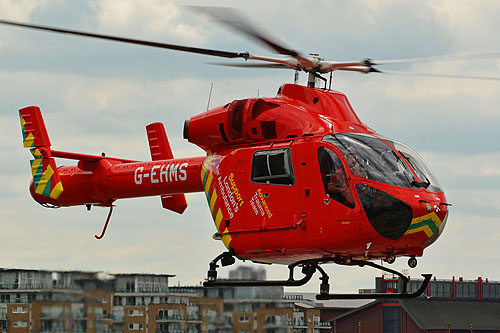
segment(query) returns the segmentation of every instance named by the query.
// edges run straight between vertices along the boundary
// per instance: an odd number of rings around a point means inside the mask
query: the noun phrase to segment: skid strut
[[[308,261],[300,261],[289,265],[289,278],[286,280],[273,280],[269,281],[249,280],[217,280],[217,273],[216,269],[218,268],[217,262],[220,260],[223,267],[235,262],[231,252],[224,252],[209,263],[208,279],[203,284],[204,287],[214,287],[237,286],[282,286],[301,286],[309,282],[317,268],[322,270],[317,263],[312,263]],[[294,279],[294,269],[298,266],[302,266],[302,272],[305,276],[298,280]],[[233,259],[229,261],[228,256]]]
[[[420,296],[426,289],[433,274],[422,274],[424,280],[418,290],[412,293],[407,293],[407,286],[410,279],[397,271],[377,264],[372,262],[361,260],[351,260],[347,262],[341,262],[336,258],[325,258],[299,261],[288,265],[289,271],[289,276],[287,280],[273,280],[269,281],[255,280],[218,280],[217,275],[218,261],[223,266],[227,266],[235,263],[234,252],[231,250],[221,254],[209,263],[209,268],[207,276],[207,280],[203,283],[204,287],[233,287],[237,286],[242,287],[265,286],[302,286],[309,282],[317,270],[321,275],[320,294],[315,297],[319,300],[340,299],[401,299],[414,298]],[[379,270],[397,275],[401,281],[401,290],[397,293],[393,293],[389,292],[385,293],[359,294],[330,294],[329,276],[319,265],[330,262],[333,262],[338,264],[363,267],[369,266]],[[303,277],[297,280],[294,277],[294,269],[301,266]]]
[[[418,290],[412,293],[407,293],[407,285],[410,279],[397,271],[377,264],[372,262],[359,260],[353,260],[348,264],[343,265],[357,265],[361,267],[368,266],[387,272],[397,275],[402,280],[401,291],[397,293],[393,293],[389,292],[385,293],[357,294],[335,294],[325,293],[321,290],[319,295],[315,298],[319,300],[340,299],[402,299],[415,298],[421,295],[426,289],[431,279],[432,274],[422,274],[424,280]]]

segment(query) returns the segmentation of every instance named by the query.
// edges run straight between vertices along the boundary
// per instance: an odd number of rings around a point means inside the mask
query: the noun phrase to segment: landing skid
[[[319,271],[321,275],[320,294],[315,297],[319,300],[342,299],[402,299],[415,298],[423,294],[429,284],[432,274],[422,274],[424,280],[418,290],[412,293],[407,293],[407,285],[410,279],[397,271],[368,261],[360,260],[352,260],[348,262],[340,262],[335,258],[324,258],[320,259],[299,261],[288,266],[289,270],[289,276],[287,280],[273,280],[269,281],[249,280],[217,280],[217,273],[218,263],[220,260],[222,266],[228,266],[235,262],[234,255],[231,251],[223,253],[210,262],[207,276],[207,280],[203,283],[204,287],[237,287],[272,286],[302,286],[309,282],[316,271]],[[390,273],[397,275],[401,281],[401,292],[397,293],[391,293],[351,294],[330,294],[329,277],[320,265],[329,262],[352,266],[356,265],[361,267],[368,266]],[[301,271],[304,276],[299,279],[295,279],[294,272],[296,267],[301,267]]]

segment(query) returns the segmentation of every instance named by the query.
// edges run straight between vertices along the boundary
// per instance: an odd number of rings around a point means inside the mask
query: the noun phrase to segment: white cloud
[[[105,238],[97,242],[92,235],[100,232],[108,211],[95,208],[88,214],[83,207],[47,210],[34,203],[28,192],[30,153],[22,148],[16,109],[29,104],[41,105],[54,149],[99,154],[103,149],[110,156],[150,159],[144,126],[155,121],[164,121],[175,156],[203,155],[201,151],[181,138],[183,120],[206,110],[210,82],[214,82],[211,106],[223,105],[231,100],[255,96],[274,96],[279,85],[293,80],[293,72],[216,68],[199,64],[172,52],[158,59],[143,56],[142,49],[116,47],[105,43],[82,42],[77,49],[70,49],[73,39],[55,38],[0,27],[0,41],[8,45],[0,55],[0,145],[3,167],[0,182],[5,197],[0,203],[0,218],[4,235],[4,265],[13,267],[157,272],[176,274],[181,283],[196,283],[205,277],[208,264],[224,247],[211,239],[214,227],[203,193],[190,195],[188,211],[182,216],[163,210],[158,198],[120,200]],[[500,103],[497,83],[335,73],[334,87],[346,92],[362,120],[384,134],[410,144],[420,143],[420,137],[428,137],[423,155],[440,180],[453,204],[449,222],[440,240],[428,249],[412,276],[431,271],[441,278],[461,275],[471,279],[481,272],[491,272],[488,277],[499,279],[491,269],[499,264],[494,254],[498,252],[497,212],[500,208],[498,182],[500,159],[496,126],[500,116],[496,109]],[[319,1],[313,6],[302,1],[282,2],[254,1],[240,4],[254,21],[295,48],[306,51],[320,49],[322,56],[340,60],[359,59],[370,55],[394,58],[490,50],[498,44],[498,5],[494,2],[431,1],[422,3],[388,0],[384,1],[333,2]],[[205,43],[207,47],[243,51],[256,45],[211,23],[200,21],[173,3],[156,0],[115,2],[105,0],[94,5],[94,11],[73,13],[66,8],[68,22],[77,17],[76,26],[91,26],[93,31],[196,46]],[[48,16],[61,3],[49,1],[0,1],[0,11],[5,18],[27,20],[36,14],[41,23],[60,25],[56,18]],[[335,277],[332,289],[339,292],[372,286],[376,270],[331,265],[326,269]],[[499,70],[500,61],[485,63],[452,63],[415,66],[411,70],[487,75]],[[287,267],[272,265],[268,278],[287,278]],[[406,260],[399,259],[394,268],[406,268]],[[317,291],[317,278],[306,289]],[[464,151],[464,140],[471,143],[473,150]],[[139,55],[128,62],[129,52]],[[194,60],[200,64],[207,59],[201,57]]]
[[[48,1],[32,0],[0,0],[0,12],[3,19],[22,21],[24,21],[28,19],[33,11],[45,6]]]
[[[172,1],[153,0],[149,1],[138,1],[130,0],[122,1],[104,0],[99,2],[97,7],[100,26],[104,29],[109,28],[123,32],[132,33],[136,36],[143,36],[142,39],[151,40],[151,38],[159,38],[164,41],[168,36],[169,39],[182,40],[187,44],[194,43],[202,43],[207,37],[206,33],[199,28],[184,21],[180,12],[179,6]]]

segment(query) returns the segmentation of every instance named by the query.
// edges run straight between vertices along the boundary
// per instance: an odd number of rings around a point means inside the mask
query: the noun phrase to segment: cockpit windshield
[[[419,185],[424,187],[428,190],[432,192],[442,192],[441,187],[437,179],[431,170],[427,165],[421,156],[416,152],[407,146],[398,142],[394,141],[391,143],[397,151],[405,158],[408,163],[413,169],[420,180],[420,182],[414,185]]]
[[[351,173],[357,176],[392,185],[410,188],[418,188],[423,187],[433,192],[442,192],[441,187],[435,176],[422,158],[417,153],[407,146],[396,141],[384,138],[385,142],[378,138],[371,135],[358,133],[339,133],[326,135],[323,140],[333,144],[343,153],[349,166]],[[415,178],[408,165],[412,168],[418,178]],[[396,151],[394,151],[390,144],[394,147]],[[403,161],[403,157],[406,161],[408,164]]]
[[[343,133],[341,134],[331,134],[324,137],[323,140],[333,144],[344,154],[352,174],[375,181],[402,187],[413,188],[412,184],[415,180],[411,171],[399,155],[395,153],[391,147],[383,141],[370,135],[357,133]]]

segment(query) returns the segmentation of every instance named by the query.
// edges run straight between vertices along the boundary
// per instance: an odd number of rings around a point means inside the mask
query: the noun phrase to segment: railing
[[[264,325],[265,328],[276,328],[287,327],[291,327],[292,325],[292,324],[291,320],[277,320],[275,321],[265,322]]]
[[[308,325],[306,321],[302,320],[294,320],[294,326],[303,326],[307,327]]]
[[[195,294],[200,293],[200,290],[196,290],[188,288],[176,287],[169,287],[168,290],[169,293],[182,293]]]
[[[201,316],[197,314],[188,314],[187,316],[187,320],[197,320],[195,321],[201,320]]]
[[[69,313],[62,312],[60,313],[46,313],[42,312],[39,316],[40,319],[55,319],[64,320],[69,317]]]
[[[64,290],[82,290],[82,288],[75,285],[55,285],[48,283],[31,283],[27,284],[21,283],[8,283],[4,282],[0,284],[0,289],[29,290],[45,290],[49,289]]]
[[[166,287],[155,287],[151,288],[147,287],[137,287],[136,289],[132,290],[130,289],[118,288],[114,291],[117,293],[168,293],[170,288]]]
[[[156,316],[156,320],[159,321],[184,321],[185,319],[185,317],[181,315],[170,315],[166,316]]]
[[[284,294],[283,299],[292,300],[303,300],[303,295],[285,295]]]

